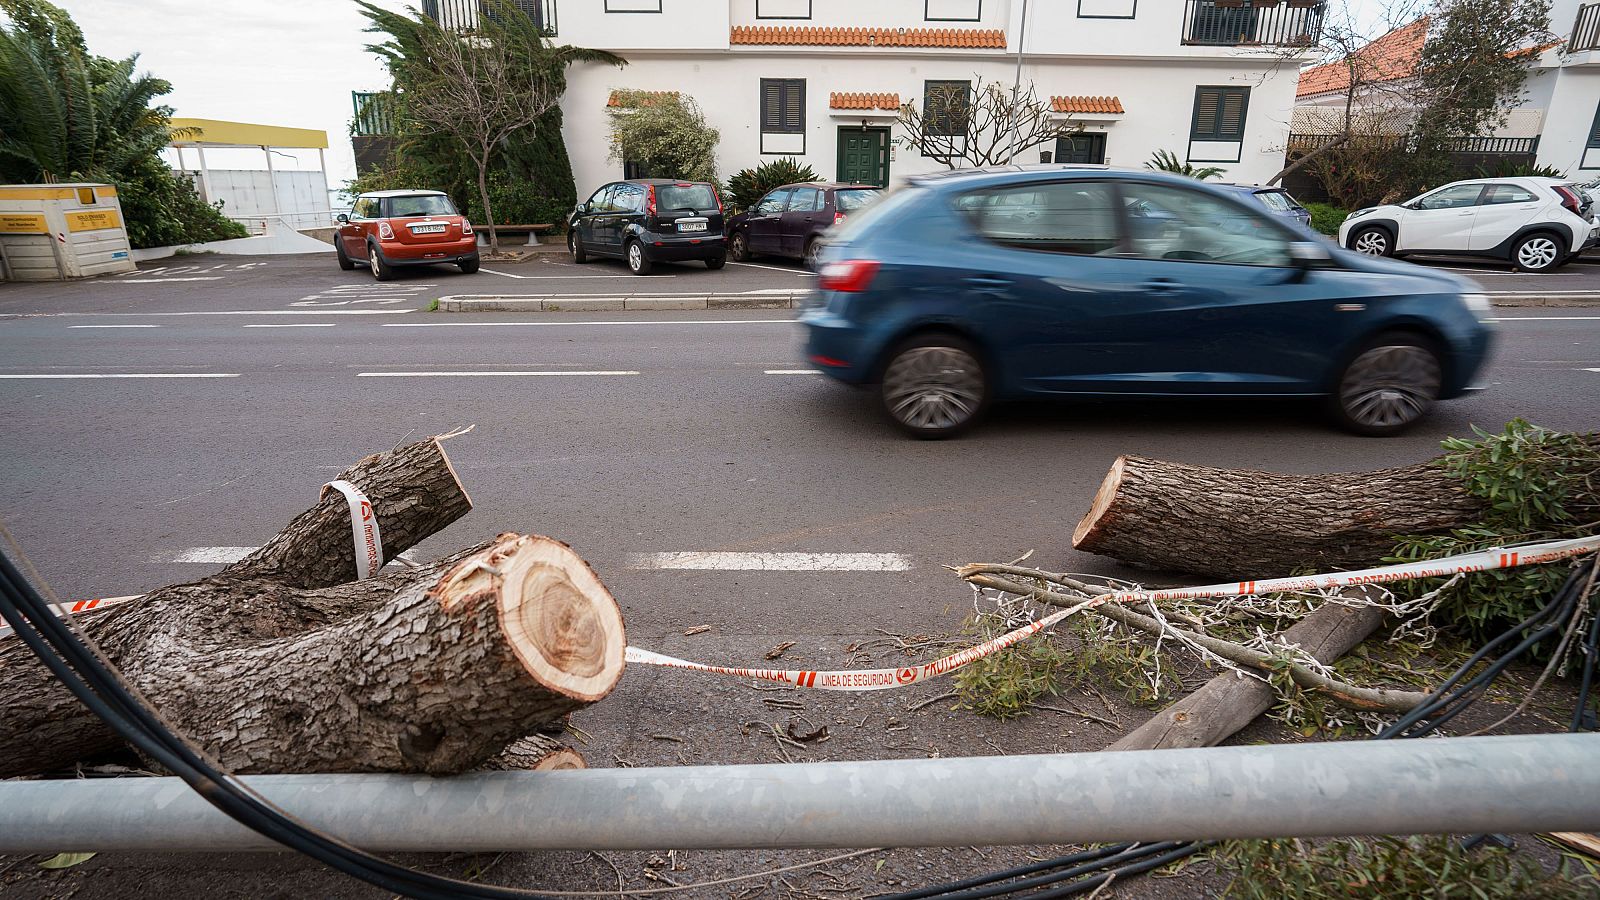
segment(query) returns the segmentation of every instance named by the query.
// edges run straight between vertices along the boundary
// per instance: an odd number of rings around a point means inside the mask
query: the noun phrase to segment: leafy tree
[[[562,139],[559,100],[566,87],[566,68],[577,61],[624,65],[627,61],[610,53],[552,44],[526,14],[504,0],[486,0],[482,14],[467,31],[447,28],[410,6],[403,14],[356,0],[371,24],[366,30],[386,37],[367,49],[383,59],[394,83],[382,99],[392,116],[398,139],[394,158],[384,170],[359,178],[349,186],[352,191],[425,186],[445,190],[465,212],[492,225],[494,210],[536,222],[559,222],[576,202],[571,167]],[[491,230],[491,246],[499,247]]]
[[[612,127],[611,160],[635,164],[644,175],[693,181],[716,181],[715,150],[720,136],[717,130],[709,126],[694,98],[672,92],[618,91],[617,105],[608,109]]]
[[[762,163],[755,168],[741,170],[731,177],[724,193],[734,212],[747,210],[771,189],[787,184],[819,181],[821,177],[808,165],[801,165],[791,157],[780,158]]]
[[[78,179],[110,182],[118,186],[130,240],[135,247],[246,236],[246,230],[203,202],[187,180],[173,174],[158,155],[170,140],[170,108],[154,102],[172,90],[169,82],[136,70],[137,56],[115,61],[90,54],[81,31],[65,11],[43,0],[0,0],[0,8],[12,27],[0,27],[0,181],[33,182]]]
[[[1020,154],[1082,129],[1054,113],[1050,104],[1039,97],[1033,82],[1016,91],[996,81],[986,81],[979,75],[970,86],[965,83],[939,87],[920,100],[904,104],[897,119],[910,145],[926,157],[942,160],[949,169],[1010,164]]]
[[[1151,160],[1145,163],[1145,168],[1153,170],[1182,175],[1203,181],[1222,175],[1224,170],[1215,166],[1196,167],[1187,162],[1179,160],[1173,152],[1166,150],[1158,150],[1153,155]]]

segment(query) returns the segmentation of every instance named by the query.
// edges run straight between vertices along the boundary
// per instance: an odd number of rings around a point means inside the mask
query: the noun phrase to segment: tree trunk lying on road
[[[358,581],[347,501],[337,492],[331,492],[251,556],[200,582],[168,587],[78,623],[125,679],[175,727],[229,769],[240,773],[373,771],[454,773],[480,765],[537,727],[607,694],[622,672],[624,639],[618,606],[585,562],[565,545],[547,538],[508,534],[430,565]],[[122,747],[121,740],[79,704],[14,637],[0,643],[0,777],[54,771]],[[436,439],[367,458],[343,475],[371,498],[388,560],[463,515],[471,507]]]
[[[587,768],[587,764],[582,755],[549,736],[536,734],[525,737],[509,745],[504,751],[488,760],[478,768],[487,770],[504,771],[516,770],[527,771],[547,771],[581,769]]]

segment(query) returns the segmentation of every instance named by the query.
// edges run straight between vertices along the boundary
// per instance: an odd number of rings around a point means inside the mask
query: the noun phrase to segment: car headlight
[[[1364,208],[1352,212],[1347,215],[1346,221],[1353,220],[1371,213],[1375,211],[1376,208]]]
[[[1492,311],[1492,305],[1487,295],[1482,293],[1465,293],[1460,295],[1463,302],[1470,311],[1479,316],[1489,315]]]

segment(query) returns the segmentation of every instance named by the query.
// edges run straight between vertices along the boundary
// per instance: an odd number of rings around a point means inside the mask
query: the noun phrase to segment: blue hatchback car
[[[902,429],[917,437],[945,437],[973,425],[992,401],[1032,396],[1324,396],[1336,420],[1355,433],[1395,434],[1419,420],[1435,401],[1468,392],[1491,349],[1490,302],[1467,278],[1334,248],[1223,190],[1178,176],[1098,167],[1052,166],[959,171],[917,178],[849,219],[821,253],[818,286],[801,315],[809,361],[847,384],[876,384],[885,410]]]

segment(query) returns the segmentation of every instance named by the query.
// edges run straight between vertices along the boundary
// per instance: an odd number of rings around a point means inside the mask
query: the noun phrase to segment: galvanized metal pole
[[[1029,756],[804,764],[487,773],[448,779],[377,775],[253,776],[244,780],[292,815],[363,848],[379,851],[922,846],[1053,844],[1095,841],[1454,832],[1600,830],[1600,733],[1341,743]],[[174,777],[0,783],[0,852],[276,849],[275,845],[221,815]]]
[[[1015,160],[1017,133],[1020,124],[1017,118],[1017,107],[1020,97],[1020,83],[1022,75],[1028,8],[1028,0],[1022,0],[1021,13],[1018,32],[1018,39],[1016,69],[1012,94],[1011,121],[1011,133],[1008,148],[1007,164],[1013,164]]]

